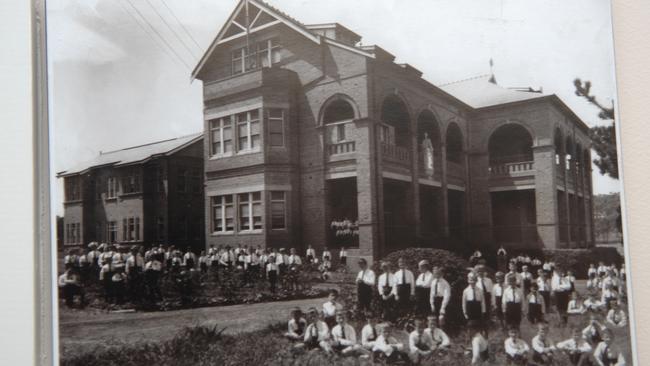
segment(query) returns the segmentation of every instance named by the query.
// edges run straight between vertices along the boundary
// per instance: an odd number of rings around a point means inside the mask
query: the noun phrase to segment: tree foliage
[[[579,78],[574,80],[574,84],[576,89],[575,94],[580,97],[584,97],[588,102],[597,107],[600,111],[598,115],[602,120],[612,121],[610,125],[592,127],[590,130],[590,135],[593,141],[593,149],[597,152],[598,158],[594,159],[594,164],[599,168],[601,175],[607,175],[615,179],[619,179],[618,170],[618,161],[616,143],[615,116],[614,107],[604,107],[591,93],[591,81],[582,82]]]

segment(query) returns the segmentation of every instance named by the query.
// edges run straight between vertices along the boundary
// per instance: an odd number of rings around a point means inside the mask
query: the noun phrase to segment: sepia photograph
[[[617,138],[618,117],[611,4],[609,0],[547,1],[483,0],[194,0],[50,0],[46,2],[51,207],[55,357],[61,365],[536,365],[622,366],[635,364],[634,314],[628,277]]]

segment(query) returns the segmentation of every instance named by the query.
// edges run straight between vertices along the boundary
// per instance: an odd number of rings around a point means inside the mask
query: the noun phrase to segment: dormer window
[[[268,67],[281,61],[281,47],[276,39],[269,39],[260,42],[252,43],[247,47],[238,48],[232,52],[232,71],[234,75],[263,67]]]

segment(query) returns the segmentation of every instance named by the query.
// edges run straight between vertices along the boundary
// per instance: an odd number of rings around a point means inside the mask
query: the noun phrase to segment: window
[[[252,193],[244,193],[238,195],[239,205],[239,231],[262,230],[262,211],[261,192],[254,192]]]
[[[141,179],[140,174],[137,170],[133,169],[127,171],[126,174],[122,178],[122,193],[125,194],[137,193],[141,192]]]
[[[107,224],[107,241],[109,244],[117,242],[118,229],[117,225],[117,221],[108,221]]]
[[[234,231],[234,204],[232,195],[224,195],[222,196],[218,196],[212,197],[213,228],[212,232],[230,232]]]
[[[100,178],[96,178],[95,181],[95,196],[97,200],[101,200],[102,198],[103,190],[102,181]]]
[[[280,147],[284,146],[284,111],[281,109],[274,108],[268,110],[269,136],[270,146]]]
[[[70,224],[66,224],[66,240],[67,244],[77,244],[81,243],[81,224],[79,223],[68,223]]]
[[[191,188],[193,193],[201,193],[202,191],[202,181],[201,170],[198,168],[192,168],[190,174],[190,182]]]
[[[390,127],[386,125],[382,124],[380,126],[379,124],[380,141],[386,143],[391,143],[390,131]]]
[[[345,125],[346,124],[340,124],[336,125],[336,134],[337,142],[341,142],[346,140]]]
[[[130,217],[123,219],[123,241],[140,241],[140,217]]]
[[[271,213],[271,229],[286,229],[286,209],[285,192],[279,191],[270,191]]]
[[[260,42],[251,44],[249,47],[238,48],[232,52],[232,71],[233,75],[260,68],[261,67],[268,67],[281,61],[281,47],[276,39],[269,39]]]
[[[159,165],[156,169],[155,186],[156,192],[165,192],[165,172],[163,167]]]
[[[66,201],[76,201],[82,199],[81,188],[81,177],[69,177],[65,179],[65,193]]]
[[[259,111],[257,109],[246,112],[236,114],[238,143],[237,147],[238,151],[255,150],[259,149],[260,145],[260,128]]]
[[[109,177],[107,180],[107,198],[116,198],[117,196],[117,179],[114,177]]]
[[[232,153],[232,127],[231,116],[221,118],[210,121],[211,153],[213,155],[226,155]]]
[[[178,170],[177,183],[177,191],[180,192],[186,192],[187,188],[187,184],[188,174],[187,169],[183,168],[179,168]]]
[[[157,218],[157,227],[156,231],[157,235],[156,235],[158,240],[161,241],[165,240],[166,236],[165,227],[165,218],[161,216]]]
[[[569,154],[568,153],[565,157],[565,164],[566,170],[571,170],[572,156]]]

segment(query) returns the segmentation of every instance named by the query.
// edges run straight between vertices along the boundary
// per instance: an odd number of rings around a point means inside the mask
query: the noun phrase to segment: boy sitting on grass
[[[519,338],[519,330],[513,327],[508,330],[508,338],[504,341],[504,346],[508,363],[508,365],[527,365],[529,347],[526,342]]]
[[[366,350],[371,351],[373,348],[378,337],[377,326],[377,317],[372,313],[366,311],[365,317],[367,324],[362,328],[361,333],[361,344]]]
[[[432,353],[435,348],[434,342],[430,335],[424,331],[424,321],[418,318],[419,319],[415,319],[415,329],[409,334],[409,356],[413,363],[418,364]]]
[[[450,340],[446,333],[442,329],[437,326],[438,322],[436,316],[428,316],[428,328],[424,329],[424,333],[426,333],[430,336],[433,341],[434,345],[434,349],[438,350],[442,350],[447,349],[450,345]]]
[[[538,323],[538,334],[532,339],[531,343],[533,350],[533,361],[541,365],[549,365],[553,364],[553,355],[556,348],[551,340],[547,339],[548,328],[549,328],[547,323]]]
[[[627,324],[627,316],[624,310],[620,308],[619,301],[617,300],[612,300],[610,303],[611,308],[608,313],[606,318],[606,322],[611,326],[617,328],[624,328]]]
[[[586,366],[591,365],[589,358],[592,348],[585,340],[581,332],[578,328],[572,328],[572,338],[560,342],[556,345],[557,349],[565,353],[569,358],[572,366]]]
[[[337,311],[336,316],[337,325],[333,328],[331,333],[332,337],[332,343],[331,343],[333,350],[340,352],[343,356],[347,356],[355,354],[370,354],[357,343],[356,332],[353,326],[347,323],[347,317],[345,311]]]
[[[289,340],[294,341],[301,341],[304,337],[305,329],[307,325],[306,320],[302,316],[302,311],[297,307],[291,311],[292,318],[288,322],[288,332],[284,334]]]
[[[305,348],[309,350],[314,350],[321,349],[329,353],[331,350],[329,342],[330,335],[328,326],[322,321],[320,319],[318,311],[313,307],[308,310],[308,319],[309,323],[305,331],[303,343],[297,344],[295,348]]]
[[[600,342],[602,341],[602,334],[605,328],[599,321],[596,313],[590,313],[590,321],[587,327],[585,327],[582,331],[583,336],[586,341],[590,343],[592,347],[596,346]]]
[[[401,360],[407,363],[410,361],[403,343],[400,343],[396,338],[392,336],[392,330],[389,324],[384,323],[377,326],[378,336],[373,347],[373,362],[376,360],[384,360],[388,363]]]
[[[605,329],[603,332],[603,341],[599,343],[595,350],[593,355],[598,366],[625,366],[626,364],[625,358],[619,348],[613,343],[614,337],[613,332],[609,329]]]

